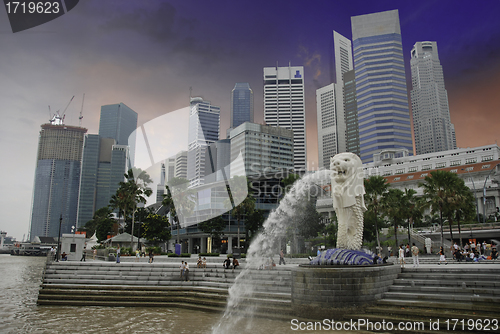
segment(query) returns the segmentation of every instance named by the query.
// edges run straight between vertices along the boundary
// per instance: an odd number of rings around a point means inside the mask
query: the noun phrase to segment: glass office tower
[[[355,75],[359,128],[360,156],[364,164],[373,161],[373,155],[385,149],[407,149],[413,153],[413,145],[407,93],[406,78],[404,64],[398,10],[382,12],[351,17],[353,41]]]

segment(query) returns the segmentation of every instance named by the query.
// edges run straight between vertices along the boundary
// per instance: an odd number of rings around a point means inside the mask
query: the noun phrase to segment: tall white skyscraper
[[[351,17],[353,40],[354,60],[359,130],[360,152],[361,160],[365,163],[373,161],[373,155],[383,150],[406,149],[413,153],[413,148],[404,63],[398,10],[382,12]]]
[[[302,66],[295,66],[293,67],[289,65],[288,67],[264,67],[264,118],[266,125],[277,126],[293,130],[294,136],[294,166],[295,170],[305,170],[307,161],[306,154],[305,106],[304,81],[304,70]]]
[[[318,167],[329,169],[330,162],[329,164],[330,157],[335,155],[339,152],[338,148],[337,131],[338,116],[336,106],[335,84],[333,83],[316,90],[317,121],[318,137]]]
[[[187,177],[190,182],[191,187],[197,186],[204,184],[205,164],[205,148],[219,139],[220,119],[220,107],[212,105],[209,101],[205,101],[199,97],[191,98],[188,135],[187,173]]]
[[[346,118],[344,100],[344,74],[353,69],[352,48],[351,41],[333,30],[336,82],[321,88],[316,91],[318,130],[318,138],[319,168],[329,168],[329,161],[330,157],[338,153],[347,151],[346,122]]]
[[[416,154],[423,154],[449,150],[456,148],[455,134],[454,125],[451,123],[447,93],[445,87],[442,67],[439,60],[437,42],[424,41],[426,42],[417,42],[411,50],[411,61],[412,85],[411,96]]]

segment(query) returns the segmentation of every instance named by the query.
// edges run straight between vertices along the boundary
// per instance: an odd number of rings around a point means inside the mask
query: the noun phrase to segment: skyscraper
[[[338,134],[337,123],[338,117],[336,107],[336,103],[335,84],[333,83],[316,90],[317,121],[318,141],[318,154],[319,162],[318,167],[328,169],[330,164],[329,162],[331,157],[339,153],[337,136]]]
[[[191,98],[190,108],[188,140],[187,169],[187,177],[192,187],[204,184],[205,162],[205,148],[209,145],[219,140],[220,118],[220,107],[212,105],[209,101],[205,101],[199,97]]]
[[[411,96],[415,142],[416,154],[422,154],[450,150],[456,148],[454,125],[451,123],[450,116],[447,93],[444,82],[443,71],[439,59],[437,43],[427,41],[425,42],[417,42],[411,50],[411,61],[412,85]]]
[[[318,144],[319,168],[329,168],[329,163],[330,157],[338,153],[347,151],[347,117],[345,109],[344,84],[344,74],[353,69],[352,50],[351,41],[333,30],[336,82],[316,90],[318,130]]]
[[[245,122],[254,122],[254,107],[253,92],[248,83],[236,83],[231,93],[231,111],[230,115],[231,119],[230,127],[235,128],[241,124]]]
[[[267,173],[273,173],[292,170],[294,168],[293,157],[293,138],[294,132],[288,129],[263,125],[252,123],[246,123],[232,130],[230,134],[231,140],[231,161],[235,161],[238,156],[242,153],[243,161],[243,165],[234,164],[234,171],[231,167],[231,176],[236,175],[247,175],[251,177],[259,177]]]
[[[79,127],[64,125],[60,117],[55,116],[50,122],[41,126],[38,149],[37,164],[35,174],[30,232],[30,240],[37,236],[52,237],[57,237],[59,232],[60,219],[61,217],[61,233],[71,233],[71,227],[76,225],[79,187],[84,135],[88,129]]]
[[[108,206],[111,198],[116,192],[119,186],[119,182],[124,181],[124,173],[133,166],[133,153],[131,153],[135,146],[135,139],[131,140],[129,147],[129,137],[137,127],[137,113],[121,102],[120,104],[101,106],[101,114],[99,128],[99,135],[92,134],[86,135],[82,163],[82,175],[80,183],[80,193],[78,201],[78,227],[82,226],[93,218],[94,212],[103,207]]]
[[[359,131],[358,127],[357,106],[356,90],[355,79],[355,74],[354,70],[352,70],[344,73],[344,108],[345,112],[346,132],[346,151],[354,153],[359,156],[360,152],[359,145]]]
[[[373,161],[373,155],[385,149],[406,149],[412,152],[413,146],[407,94],[407,90],[398,11],[394,10],[351,17],[354,54],[354,61],[358,114],[360,155],[364,164]]]
[[[115,139],[117,145],[129,145],[129,160],[128,170],[134,165],[135,151],[135,135],[134,131],[137,127],[138,114],[123,103],[119,103],[120,104],[105,105],[101,107],[101,112],[99,128],[99,136],[102,138],[111,138]],[[129,143],[129,136],[134,133],[134,138],[131,138]]]
[[[307,161],[306,152],[305,109],[304,80],[304,70],[302,66],[297,66],[293,67],[290,65],[287,67],[265,67],[263,72],[264,76],[264,119],[267,125],[286,128],[293,130],[294,148],[294,168],[297,170],[305,170]]]
[[[347,151],[346,144],[346,118],[344,102],[344,74],[353,69],[353,62],[351,41],[335,31],[333,31],[335,62],[335,72],[336,76],[335,91],[336,110],[337,118],[337,129],[338,151],[343,152]]]

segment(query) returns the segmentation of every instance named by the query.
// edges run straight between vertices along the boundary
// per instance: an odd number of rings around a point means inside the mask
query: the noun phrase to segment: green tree
[[[246,237],[249,244],[251,241],[257,234],[261,229],[265,221],[265,218],[263,214],[263,211],[259,209],[254,209],[251,213],[247,215],[247,220],[246,218],[245,223]]]
[[[146,238],[149,242],[154,244],[157,247],[159,243],[168,241],[171,237],[170,225],[169,221],[167,217],[152,213],[149,213],[143,221],[143,228],[142,237]]]
[[[374,227],[378,250],[380,250],[380,245],[379,230],[382,226],[379,225],[379,219],[382,209],[382,202],[384,197],[388,190],[389,185],[384,177],[378,176],[370,176],[369,178],[364,180],[365,193],[364,198],[367,209],[364,216],[367,222],[374,223],[375,229]]]
[[[426,183],[420,183],[418,187],[423,187],[424,198],[426,202],[426,206],[431,208],[431,213],[439,213],[439,219],[441,234],[441,247],[444,243],[443,226],[443,215],[446,214],[451,218],[451,208],[449,204],[452,200],[453,193],[452,188],[453,187],[455,174],[441,170],[438,170],[430,172],[430,176],[426,176],[424,180]],[[449,217],[450,232],[452,221]]]
[[[221,216],[218,216],[203,222],[197,224],[199,229],[201,229],[205,233],[209,234],[212,240],[212,244],[214,248],[219,249],[221,242],[221,238],[224,234],[223,231],[226,227],[226,223]]]
[[[120,223],[120,219],[123,215],[124,219],[125,224],[127,219],[127,215],[131,211],[132,205],[132,199],[130,194],[123,188],[119,188],[116,193],[111,196],[109,207],[112,209],[118,209],[118,220]]]
[[[225,204],[228,209],[231,209],[231,214],[236,217],[238,229],[238,236],[237,247],[240,248],[240,223],[242,219],[252,213],[255,208],[255,198],[251,194],[251,185],[247,178],[243,176],[234,176],[229,180],[230,186],[230,191],[231,195],[230,202],[226,202]],[[234,204],[235,199],[239,200],[243,199],[243,201],[237,205]]]
[[[284,190],[285,195],[290,189],[296,181],[300,179],[300,176],[297,174],[290,174],[280,182],[282,183]]]
[[[475,219],[476,213],[475,198],[473,194],[470,189],[466,186],[464,181],[457,177],[453,186],[454,190],[454,195],[451,199],[451,208],[454,212],[454,217],[457,223],[459,234],[460,245],[463,246],[463,243],[461,229],[461,221],[465,220],[469,220],[471,221]]]
[[[111,209],[107,207],[104,207],[99,209],[95,212],[92,220],[88,222],[87,221],[86,228],[88,223],[89,229],[91,226],[95,226],[95,230],[96,236],[99,242],[106,240],[108,235],[112,234],[113,230],[113,225],[115,221],[112,217],[112,213]]]
[[[127,194],[127,199],[123,203],[127,203],[128,209],[132,217],[131,240],[131,245],[133,242],[135,219],[135,215],[138,208],[138,203],[146,204],[146,197],[148,197],[152,194],[152,190],[147,186],[153,182],[148,174],[140,169],[131,169],[124,175],[126,180],[125,182],[120,182],[119,187],[116,193],[116,197],[119,198],[121,194]]]
[[[316,207],[316,202],[314,198],[310,200],[299,201],[298,207],[294,211],[294,224],[298,229],[299,234],[305,238],[317,237],[319,233],[323,232],[325,228],[321,215],[317,212]]]
[[[166,206],[171,215],[171,216],[177,227],[177,244],[180,244],[180,223],[188,214],[188,217],[194,208],[195,204],[194,198],[195,194],[193,190],[189,188],[189,181],[183,178],[175,177],[170,180],[166,186],[166,193],[162,202],[162,205]],[[175,198],[175,204],[173,203]]]
[[[404,201],[404,193],[401,189],[390,188],[385,196],[383,200],[383,210],[387,217],[393,222],[394,230],[395,241],[395,245],[398,246],[398,240],[397,236],[398,230],[398,225],[402,222],[404,217],[403,215],[402,208],[404,204],[403,199]]]
[[[422,207],[422,201],[416,196],[417,192],[412,189],[405,189],[402,199],[400,208],[402,217],[407,220],[408,234],[408,244],[412,245],[411,244],[411,235],[410,230],[412,227],[412,222],[421,219],[423,210]]]

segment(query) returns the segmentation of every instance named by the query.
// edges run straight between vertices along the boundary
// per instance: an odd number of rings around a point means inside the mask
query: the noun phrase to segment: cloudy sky
[[[256,122],[263,121],[262,92],[262,67],[279,65],[305,66],[307,139],[307,152],[310,163],[317,164],[317,146],[315,89],[332,82],[332,30],[351,38],[350,17],[380,11],[399,9],[404,53],[408,77],[410,49],[416,41],[437,41],[449,97],[451,118],[455,126],[458,147],[471,147],[495,143],[499,139],[500,111],[500,1],[370,1],[262,0],[242,1],[83,0],[68,13],[43,25],[13,34],[5,10],[0,7],[0,148],[1,158],[0,229],[20,240],[29,228],[33,183],[40,125],[49,121],[49,104],[52,111],[63,110],[74,94],[75,98],[66,111],[65,124],[77,125],[83,92],[85,96],[82,125],[91,133],[97,133],[101,105],[123,102],[139,114],[140,125],[167,113],[187,106],[190,86],[194,96],[200,96],[221,107],[221,134],[229,126],[230,92],[236,82],[249,82],[254,91]]]

